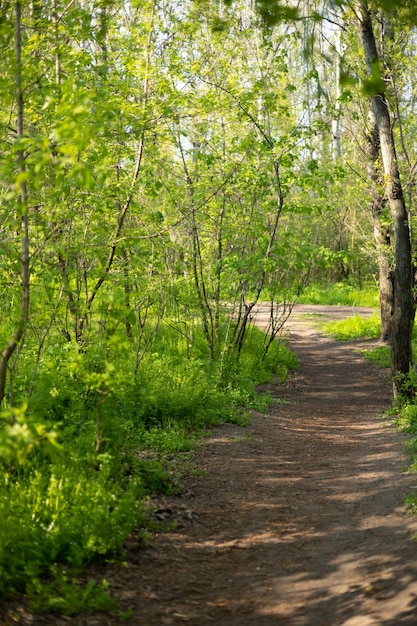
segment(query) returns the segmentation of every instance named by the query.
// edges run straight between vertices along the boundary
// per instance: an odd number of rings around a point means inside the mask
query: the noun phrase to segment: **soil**
[[[66,618],[28,614],[21,606],[13,606],[14,623],[39,625],[114,626],[212,625],[219,626],[417,626],[417,542],[412,538],[417,529],[417,516],[408,515],[403,496],[415,489],[416,475],[408,472],[403,449],[406,437],[396,431],[381,414],[390,407],[390,382],[387,373],[366,361],[359,353],[365,342],[336,342],[323,336],[316,324],[317,315],[334,319],[358,313],[367,316],[371,310],[346,307],[297,307],[295,311],[288,326],[290,346],[300,357],[301,367],[286,383],[263,386],[276,400],[265,413],[255,413],[247,427],[228,424],[215,428],[201,443],[192,458],[192,469],[183,477],[180,494],[154,500],[155,519],[177,527],[166,532],[155,532],[145,548],[130,540],[125,562],[93,567],[91,574],[107,579],[123,610],[132,612],[124,620],[112,612]],[[266,323],[267,312],[261,306],[256,321],[261,326]]]

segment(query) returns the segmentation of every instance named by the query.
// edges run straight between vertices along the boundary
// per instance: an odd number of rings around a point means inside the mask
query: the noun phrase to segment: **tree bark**
[[[393,324],[393,275],[388,254],[389,238],[384,228],[381,224],[380,218],[377,212],[381,208],[378,206],[373,206],[374,222],[374,236],[377,248],[378,266],[379,288],[381,331],[380,338],[382,342],[391,344]]]
[[[370,132],[366,134],[366,144],[365,148],[367,160],[367,174],[371,186],[370,193],[371,197],[370,210],[373,222],[374,237],[377,253],[379,281],[380,303],[381,331],[380,337],[383,342],[390,343],[392,334],[393,292],[393,274],[390,260],[392,235],[390,226],[383,223],[387,199],[382,191],[383,181],[379,170],[378,161],[380,154],[379,134],[374,115],[371,109],[370,114]]]
[[[413,286],[413,273],[409,223],[400,176],[390,115],[385,94],[381,91],[371,97],[371,104],[379,137],[385,184],[385,190],[393,223],[395,265],[393,275],[393,307],[391,341],[391,367],[393,378],[393,384],[394,396],[403,395],[409,395],[410,391],[405,383],[412,363],[412,355],[411,336],[414,319],[414,307],[412,294]],[[371,15],[367,1],[363,0],[358,5],[360,31],[369,76],[380,61],[376,45]]]

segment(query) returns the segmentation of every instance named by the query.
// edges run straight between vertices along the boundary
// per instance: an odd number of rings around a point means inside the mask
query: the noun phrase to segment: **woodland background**
[[[334,302],[377,306],[380,286],[383,338],[393,339],[395,391],[407,397],[408,424],[415,422],[414,381],[409,375],[414,308],[412,271],[416,244],[413,231],[416,164],[416,29],[412,3],[323,2],[319,0],[280,3],[174,0],[62,0],[0,2],[0,132],[3,148],[0,155],[0,400],[2,405],[0,437],[0,596],[25,592],[35,604],[68,610],[77,606],[70,578],[90,559],[119,552],[132,529],[147,530],[143,502],[156,489],[175,490],[179,460],[205,426],[225,420],[245,421],[244,407],[264,405],[269,399],[256,395],[256,385],[277,376],[283,378],[297,361],[279,337],[295,301],[312,301],[329,284]],[[385,101],[398,176],[387,171],[381,148],[381,131],[372,114],[372,103]],[[249,324],[259,301],[270,303],[270,332],[266,336]],[[406,345],[405,362],[395,362],[396,336],[389,325],[406,311],[407,328],[398,330]],[[364,53],[363,23],[369,18],[378,56],[371,58]],[[95,588],[79,599],[80,605],[109,602],[105,588]],[[394,208],[400,181],[405,213]],[[398,249],[403,234],[410,250]]]

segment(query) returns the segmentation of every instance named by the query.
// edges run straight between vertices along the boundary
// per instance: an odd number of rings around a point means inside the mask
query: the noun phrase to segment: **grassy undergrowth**
[[[69,615],[75,610],[107,609],[112,603],[105,583],[79,587],[75,577],[86,564],[97,559],[120,558],[126,538],[133,532],[145,542],[149,523],[143,504],[153,492],[174,493],[177,488],[179,473],[195,443],[206,427],[227,421],[245,424],[249,407],[264,408],[271,399],[257,394],[256,386],[275,377],[283,379],[298,361],[283,344],[277,342],[263,359],[264,335],[257,328],[250,328],[239,360],[223,355],[213,361],[204,354],[204,339],[200,330],[194,327],[192,342],[166,323],[150,344],[136,371],[129,345],[122,333],[107,338],[100,344],[85,345],[81,353],[77,347],[62,341],[48,347],[39,363],[35,385],[28,372],[30,359],[23,356],[14,380],[15,399],[20,401],[20,408],[6,408],[1,415],[3,426],[0,431],[0,598],[5,599],[14,593],[28,594],[34,609],[46,609]]]
[[[376,313],[367,318],[355,315],[344,320],[328,322],[322,326],[324,332],[338,340],[350,341],[362,339],[377,339],[380,335],[381,327],[379,315]],[[390,348],[386,345],[382,345],[371,348],[365,348],[360,353],[369,361],[381,367],[386,368],[390,368]]]
[[[390,368],[391,364],[390,348],[386,345],[382,345],[369,349],[365,349],[361,351],[361,352],[366,359],[378,366],[386,369]]]
[[[332,336],[338,340],[353,340],[361,338],[362,339],[375,339],[380,336],[381,328],[379,315],[375,314],[367,318],[362,317],[359,315],[355,315],[340,321],[332,321],[323,325],[324,332]]]
[[[351,285],[343,282],[338,282],[324,287],[319,285],[314,285],[308,286],[298,298],[298,302],[304,304],[338,305],[375,308],[379,306],[379,293],[378,288],[374,285],[369,285],[360,289],[356,286]]]

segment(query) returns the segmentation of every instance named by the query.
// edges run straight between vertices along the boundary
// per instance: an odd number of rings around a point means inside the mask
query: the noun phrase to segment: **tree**
[[[382,75],[382,62],[376,45],[373,22],[373,14],[366,0],[361,0],[354,5],[366,61],[367,77],[363,82],[363,89],[370,97],[382,160],[383,176],[387,201],[393,225],[392,241],[394,262],[392,275],[393,295],[391,329],[389,320],[390,308],[390,281],[389,271],[382,256],[383,240],[387,237],[376,229],[377,244],[383,277],[382,288],[383,292],[382,297],[384,324],[384,334],[390,333],[392,370],[394,394],[409,393],[405,380],[408,376],[412,360],[411,336],[414,320],[413,285],[413,271],[410,227],[411,227],[400,176],[400,169],[396,151],[392,120],[387,100],[385,84]],[[297,20],[300,16],[299,7],[294,8],[283,2],[270,3],[263,0],[258,0],[255,5],[267,28],[283,20]],[[334,3],[317,3],[312,7],[308,4],[312,19],[332,21],[331,11]],[[380,4],[383,10],[392,9],[401,5],[399,0],[388,3],[382,0]],[[376,206],[374,196],[373,207],[374,216],[381,216],[381,211]],[[405,7],[411,11],[405,15],[408,22],[414,21],[410,7]],[[344,8],[349,5],[342,0],[335,5]],[[371,130],[371,139],[374,143],[373,152],[376,144]],[[371,157],[375,162],[375,156]]]
[[[376,45],[371,13],[367,1],[361,1],[357,7],[360,32],[366,60],[370,88],[373,92],[371,96],[371,104],[379,139],[382,160],[386,194],[393,223],[395,266],[393,272],[393,307],[391,341],[391,352],[394,393],[396,395],[406,392],[405,379],[408,375],[412,361],[412,353],[411,336],[414,319],[413,286],[413,272],[409,218],[402,188],[390,113],[381,76],[381,64]]]

